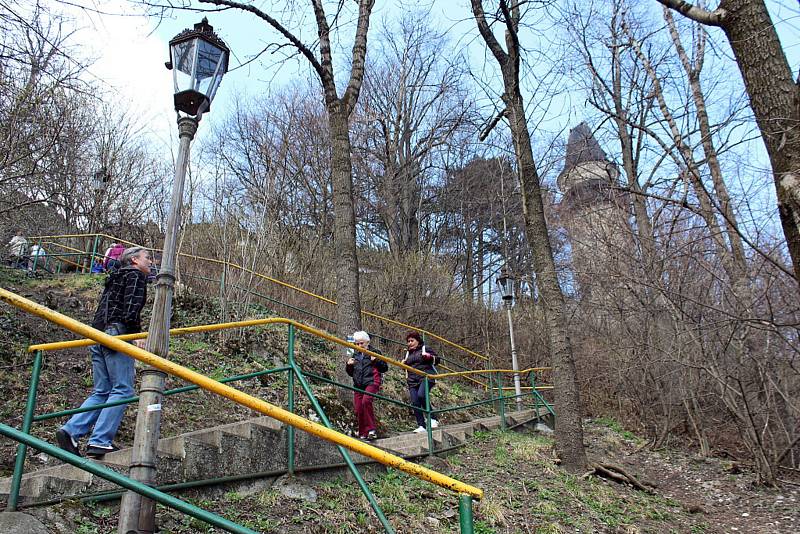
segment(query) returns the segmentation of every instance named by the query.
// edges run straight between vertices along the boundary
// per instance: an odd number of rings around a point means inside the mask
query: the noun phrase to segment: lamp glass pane
[[[173,70],[174,76],[175,93],[190,89],[192,88],[192,74],[194,62],[196,39],[175,43],[171,46]]]
[[[211,99],[219,83],[219,67],[223,59],[224,51],[207,41],[199,40],[198,57],[196,74],[194,82],[194,89],[199,92],[206,95]]]

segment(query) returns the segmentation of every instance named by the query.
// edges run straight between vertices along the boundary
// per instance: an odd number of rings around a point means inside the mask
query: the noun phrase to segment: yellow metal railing
[[[394,366],[430,379],[437,379],[469,376],[473,374],[524,374],[551,370],[551,367],[535,367],[517,371],[506,369],[475,370],[449,373],[429,374],[386,356],[342,340],[328,333],[288,318],[264,318],[231,322],[192,326],[170,329],[170,336],[179,336],[197,333],[212,332],[228,329],[241,328],[274,324],[290,324],[299,329],[342,346],[366,353]],[[67,349],[86,347],[99,343],[96,339],[87,335],[88,339],[82,339],[35,344],[28,347],[28,352],[42,351],[46,352]],[[148,332],[114,336],[117,340],[128,341],[142,339],[148,337]],[[536,389],[547,389],[547,386],[540,386]]]
[[[275,278],[263,274],[243,266],[222,260],[183,253],[178,254],[183,257],[221,265],[240,270],[247,273],[280,286],[332,305],[336,305],[336,301]],[[362,310],[361,314],[402,328],[419,332],[453,348],[457,349],[482,360],[489,361],[488,357],[427,330],[389,318],[373,312]],[[69,234],[67,235],[58,235],[38,236],[31,238],[36,240],[41,239],[101,237],[133,246],[141,246],[131,242],[105,234]],[[154,252],[161,250],[153,247]]]
[[[68,330],[127,355],[148,365],[192,383],[204,389],[289,425],[341,446],[383,464],[463,495],[479,499],[483,497],[482,490],[384,451],[378,448],[296,415],[270,403],[247,394],[133,345],[120,338],[116,338],[0,287],[0,300],[61,326]],[[271,322],[283,322],[342,345],[361,351],[357,346],[342,341],[330,335],[288,319],[262,319],[243,323],[264,324]],[[79,346],[66,344],[79,343],[86,344],[86,340],[45,344],[34,350],[55,350],[54,345],[60,344],[60,348]],[[224,325],[208,325],[203,327],[191,327],[177,330],[187,333],[204,327],[207,331],[222,329]],[[416,370],[403,364],[382,358],[408,370]],[[130,339],[135,339],[128,336],[120,336]]]

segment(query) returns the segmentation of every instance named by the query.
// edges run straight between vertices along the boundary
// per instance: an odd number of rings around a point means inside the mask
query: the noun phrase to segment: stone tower
[[[633,253],[630,229],[628,221],[629,201],[627,193],[619,190],[619,173],[615,164],[609,161],[587,124],[583,122],[569,132],[564,167],[557,179],[557,186],[564,196],[559,205],[559,211],[568,233],[572,251],[573,266],[580,294],[584,301],[588,298],[598,304],[613,296],[608,293],[619,283],[620,270]]]

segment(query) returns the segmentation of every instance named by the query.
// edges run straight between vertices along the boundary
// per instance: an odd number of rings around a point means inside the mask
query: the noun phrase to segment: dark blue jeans
[[[135,375],[134,360],[126,355],[98,344],[90,347],[93,367],[94,390],[92,395],[83,402],[82,407],[88,407],[132,397],[135,392],[133,387]],[[62,428],[77,441],[92,430],[88,445],[110,446],[123,417],[127,405],[120,405],[76,414]],[[121,329],[111,326],[106,329],[106,333],[113,336],[123,333]]]
[[[408,385],[411,404],[416,407],[418,407],[413,410],[418,426],[422,427],[426,427],[426,419],[424,410],[426,409],[425,384],[423,380],[418,386]],[[429,393],[435,384],[436,383],[429,383]]]

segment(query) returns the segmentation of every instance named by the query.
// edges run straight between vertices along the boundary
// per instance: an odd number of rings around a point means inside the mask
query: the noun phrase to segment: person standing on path
[[[152,259],[149,251],[141,247],[132,247],[125,250],[120,257],[120,269],[111,273],[106,282],[91,326],[112,336],[141,332],[141,312],[147,299],[146,278],[150,271]],[[119,448],[112,443],[127,408],[125,404],[76,414],[55,434],[59,447],[76,455],[81,455],[78,447],[80,439],[91,431],[86,450],[87,456],[97,459]],[[89,350],[92,357],[94,392],[80,407],[90,407],[131,397],[135,394],[134,387],[135,372],[134,361],[131,357],[96,343]],[[135,340],[134,344],[142,349],[145,345],[145,340]]]
[[[382,373],[388,372],[388,364],[374,356],[368,355],[362,352],[356,352],[347,360],[346,371],[353,379],[353,386],[373,395],[379,391],[382,381]],[[358,426],[358,438],[372,441],[377,439],[377,422],[374,414],[373,405],[374,398],[370,395],[355,390],[354,395],[354,405]],[[370,339],[369,335],[363,331],[358,331],[353,334],[353,342],[360,347],[378,354],[382,354],[379,350],[369,345]]]
[[[406,334],[407,350],[402,362],[407,365],[427,374],[438,374],[434,364],[439,363],[439,359],[435,352],[425,346],[419,332],[411,331]],[[421,433],[427,430],[425,413],[426,403],[425,381],[424,376],[408,371],[407,376],[407,383],[411,404],[416,408],[413,410],[418,427],[412,432]],[[436,419],[431,418],[431,427],[436,428],[440,425]],[[434,387],[435,381],[429,378],[428,393]]]
[[[9,242],[7,246],[9,251],[10,261],[11,266],[15,268],[19,268],[23,269],[27,267],[28,242],[24,235],[23,231],[19,229]]]

